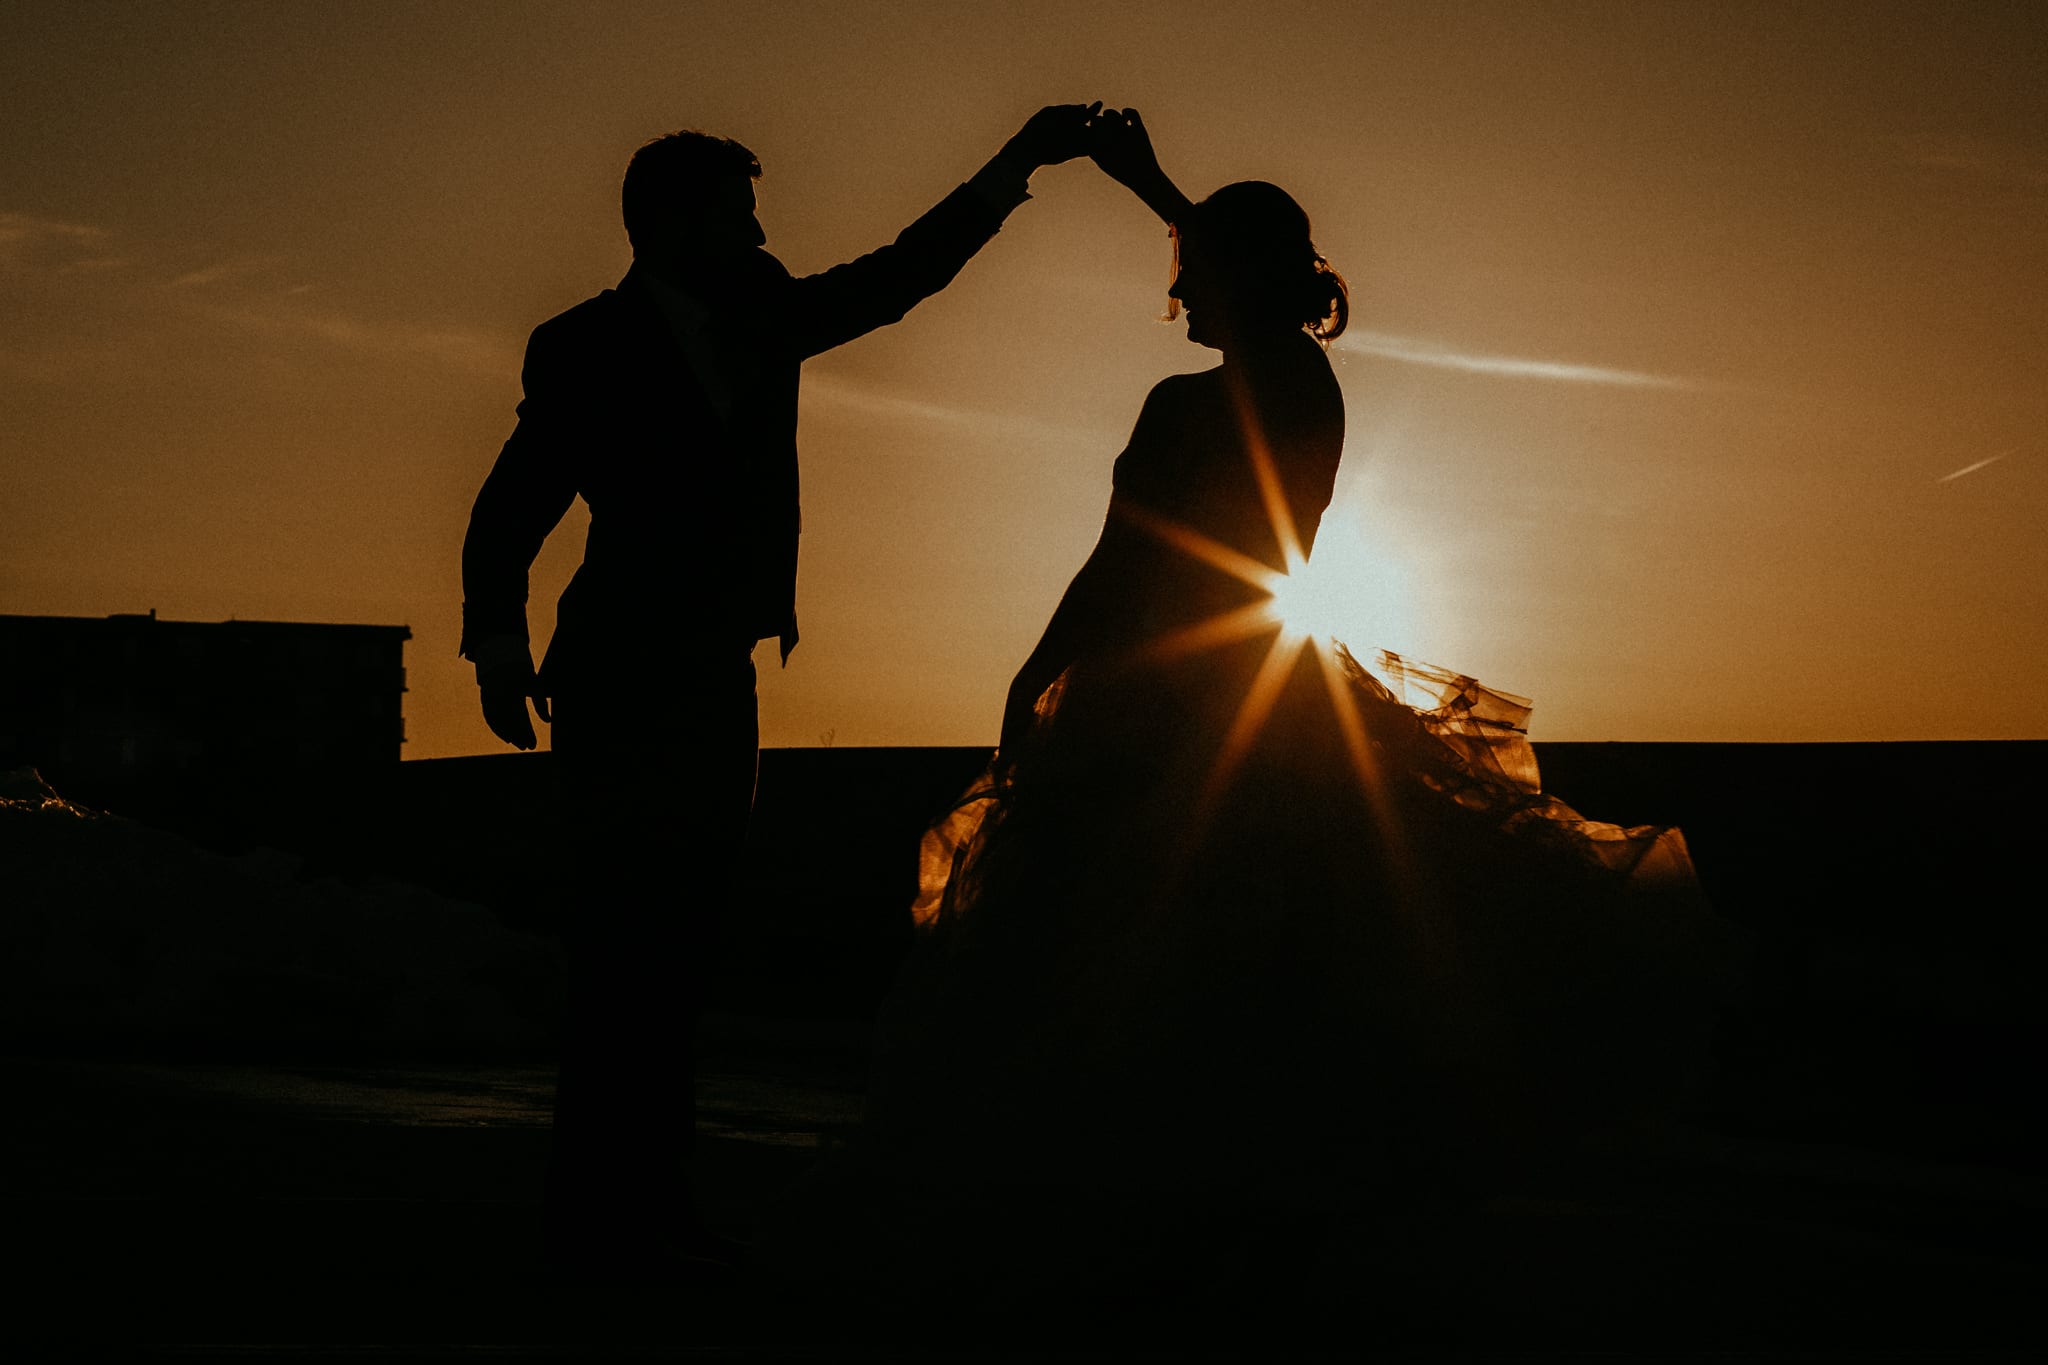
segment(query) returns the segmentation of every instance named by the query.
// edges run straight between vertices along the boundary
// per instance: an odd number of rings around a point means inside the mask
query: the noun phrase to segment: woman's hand
[[[1103,109],[1090,121],[1088,150],[1092,160],[1110,177],[1130,188],[1163,177],[1156,154],[1138,111],[1134,109]]]
[[[1170,224],[1178,221],[1190,203],[1164,173],[1138,110],[1133,109],[1106,109],[1095,115],[1089,123],[1089,156],[1105,173],[1134,192],[1139,199]]]

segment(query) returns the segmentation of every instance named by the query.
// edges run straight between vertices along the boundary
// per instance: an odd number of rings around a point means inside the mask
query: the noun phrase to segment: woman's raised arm
[[[1089,155],[1109,177],[1128,187],[1169,226],[1181,222],[1191,202],[1163,171],[1137,109],[1104,109],[1092,117],[1089,123]]]

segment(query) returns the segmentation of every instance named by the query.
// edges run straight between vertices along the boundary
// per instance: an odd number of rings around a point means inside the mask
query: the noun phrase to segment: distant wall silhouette
[[[403,743],[404,647],[409,627],[252,621],[206,622],[161,621],[152,613],[98,618],[0,615],[0,767],[34,766],[70,797],[142,810],[190,798],[195,787],[244,782],[271,773],[312,770],[348,772],[397,765]]]
[[[2048,931],[2004,889],[2021,865],[2013,834],[2048,819],[2048,801],[2034,775],[2048,759],[2048,742],[1858,744],[1536,744],[1546,786],[1592,818],[1634,823],[1676,823],[1684,829],[1708,892],[1722,912],[1768,938],[1773,969],[1804,979],[1837,970],[1841,945],[1864,945],[1938,975],[1962,959],[1982,963],[2004,992],[2043,959]],[[755,962],[729,984],[734,995],[855,1010],[871,1005],[909,934],[919,832],[989,759],[987,748],[765,749],[733,943]],[[167,823],[230,850],[266,844],[307,855],[314,870],[398,877],[492,906],[512,924],[545,928],[550,914],[540,870],[551,855],[555,795],[551,753],[411,761],[361,775],[306,773],[257,784],[214,803],[190,801]]]

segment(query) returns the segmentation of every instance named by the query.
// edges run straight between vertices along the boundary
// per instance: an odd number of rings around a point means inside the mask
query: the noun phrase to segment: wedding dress
[[[1218,777],[1250,678],[1277,642],[1267,636],[1182,678],[1160,670],[1108,679],[1065,678],[1047,697],[1027,751],[988,770],[924,836],[917,947],[882,1015],[868,1141],[930,1175],[958,1162],[1122,1188],[1235,1190],[1249,1201],[1373,1200],[1417,1170],[1674,1104],[1703,1080],[1710,1029],[1733,987],[1738,934],[1705,904],[1678,829],[1594,822],[1542,789],[1526,731],[1529,703],[1464,676],[1383,652],[1364,667],[1341,645],[1304,644],[1248,749]]]
[[[1309,541],[1335,478],[1335,448],[1342,408],[1320,349],[1306,343],[1156,387],[1121,458],[1105,536],[1047,631],[1085,640],[1002,753],[925,836],[916,944],[880,1016],[866,1123],[851,1152],[805,1195],[807,1232],[781,1243],[836,1242],[835,1264],[914,1265],[936,1275],[1092,1246],[1102,1267],[1157,1257],[1180,1230],[1272,1216],[1325,1222],[1373,1209],[1399,1190],[1483,1181],[1509,1155],[1678,1100],[1699,1079],[1717,1005],[1730,988],[1733,932],[1701,898],[1679,831],[1592,822],[1541,789],[1527,734],[1528,701],[1386,652],[1364,665],[1339,643],[1301,640],[1272,619],[1246,563],[1284,563],[1283,510]]]

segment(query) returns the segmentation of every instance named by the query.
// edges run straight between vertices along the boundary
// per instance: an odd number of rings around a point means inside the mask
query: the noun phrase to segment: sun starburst
[[[1140,529],[1189,556],[1229,574],[1258,592],[1254,601],[1166,633],[1142,646],[1146,658],[1164,662],[1270,635],[1271,640],[1222,739],[1197,796],[1187,837],[1197,843],[1268,723],[1305,649],[1314,653],[1331,702],[1335,734],[1370,814],[1382,831],[1393,878],[1405,881],[1406,851],[1398,819],[1357,692],[1339,654],[1336,632],[1357,622],[1351,595],[1355,585],[1336,581],[1338,574],[1317,572],[1310,564],[1272,457],[1257,432],[1248,428],[1246,446],[1282,563],[1281,570],[1172,519],[1126,503],[1121,512]]]

